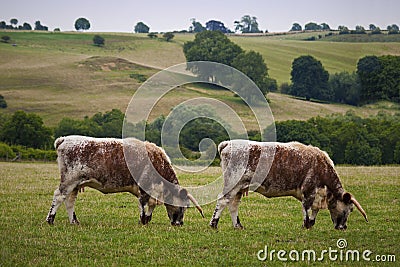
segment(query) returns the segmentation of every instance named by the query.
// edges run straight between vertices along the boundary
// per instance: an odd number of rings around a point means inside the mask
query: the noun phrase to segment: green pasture
[[[113,33],[39,32],[1,31],[0,35],[7,35],[11,37],[10,43],[0,43],[0,94],[4,96],[8,105],[7,109],[0,112],[11,113],[21,109],[27,112],[34,112],[40,115],[47,126],[55,126],[62,118],[67,117],[78,119],[115,108],[125,111],[133,94],[142,83],[132,77],[136,75],[149,77],[161,69],[184,62],[185,58],[182,49],[183,43],[194,38],[194,34],[177,34],[171,43],[158,39],[150,39],[144,34]],[[334,42],[323,41],[307,42],[297,38],[309,36],[305,33],[304,35],[246,37],[238,36],[230,36],[232,40],[247,50],[251,49],[259,52],[263,55],[268,66],[270,75],[280,83],[289,81],[291,64],[295,57],[305,54],[311,54],[320,60],[330,72],[347,71],[355,71],[357,59],[368,54],[400,54],[400,47],[397,42],[383,43],[376,42],[368,43]],[[304,120],[318,115],[323,116],[335,113],[344,113],[350,110],[363,117],[375,114],[381,111],[396,112],[398,107],[389,103],[381,103],[372,106],[356,107],[344,105],[312,103],[291,98],[285,95],[270,93],[268,97],[275,120],[299,119]],[[200,96],[211,97],[221,100],[233,107],[242,118],[249,129],[255,128],[254,119],[246,106],[229,92],[204,88],[197,86],[185,86],[173,90],[158,103],[150,118],[151,120],[162,114],[167,115],[173,106],[185,100]],[[92,40],[94,34],[101,34],[105,39],[105,46],[101,48],[93,45]]]
[[[301,251],[315,250],[318,258],[322,250],[337,249],[337,239],[345,239],[347,243],[345,250],[371,251],[370,259],[374,260],[376,255],[396,255],[396,262],[381,263],[361,261],[330,261],[327,255],[322,262],[306,261],[295,262],[299,266],[337,264],[345,266],[396,266],[400,256],[399,222],[400,210],[400,167],[393,166],[381,167],[337,167],[345,188],[354,194],[368,214],[369,223],[355,210],[349,219],[347,231],[339,231],[334,229],[327,210],[320,211],[316,224],[312,230],[302,229],[301,203],[292,198],[279,198],[267,199],[257,194],[251,193],[242,201],[239,211],[245,230],[234,230],[231,225],[229,213],[225,210],[219,224],[219,231],[213,231],[208,225],[216,202],[203,206],[206,218],[202,218],[195,209],[191,208],[185,213],[185,224],[181,227],[173,227],[169,225],[165,208],[161,206],[157,207],[149,226],[138,225],[138,217],[137,198],[127,193],[104,195],[95,190],[86,188],[84,193],[79,194],[76,206],[76,213],[81,222],[79,226],[69,225],[65,207],[59,209],[54,226],[48,226],[45,220],[52,198],[53,192],[59,184],[58,169],[55,163],[4,163],[0,164],[0,205],[1,209],[0,232],[0,266],[7,266],[120,266],[124,265],[141,266],[269,266],[295,265],[293,261],[283,262],[278,260],[276,254],[273,261],[259,262],[256,254],[267,246],[269,250]],[[220,175],[220,168],[214,167],[201,174],[178,173],[182,185],[206,184]]]

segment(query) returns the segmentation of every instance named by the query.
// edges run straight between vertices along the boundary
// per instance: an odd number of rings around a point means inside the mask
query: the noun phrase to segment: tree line
[[[330,75],[324,68],[321,62],[310,55],[297,57],[292,63],[291,78],[291,84],[285,84],[281,85],[281,92],[300,97],[304,97],[308,100],[313,99],[343,103],[353,105],[360,105],[381,100],[387,100],[395,102],[400,102],[400,57],[388,55],[382,56],[366,56],[358,60],[356,71],[352,73],[344,72],[337,73]]]
[[[361,118],[350,111],[343,115],[338,114],[326,117],[317,117],[304,121],[289,120],[275,123],[277,140],[281,142],[286,142],[295,140],[306,144],[310,144],[319,147],[327,152],[336,164],[370,165],[389,164],[400,164],[400,113],[393,115],[383,113],[367,118]]]
[[[291,32],[296,31],[329,31],[334,30],[326,23],[324,23],[318,24],[314,22],[310,22],[304,25],[304,29],[298,22],[294,23],[289,31]],[[339,34],[366,34],[367,30],[361,25],[356,25],[354,30],[350,30],[347,26],[343,25],[339,25],[337,31],[339,31]],[[398,34],[400,33],[398,24],[391,24],[386,27],[388,34]],[[373,34],[382,34],[382,30],[377,26],[374,24],[369,24],[368,30]]]
[[[42,25],[40,21],[36,21],[35,24],[34,28],[32,28],[32,27],[29,23],[25,22],[21,25],[18,25],[18,19],[14,18],[10,20],[10,24],[7,24],[5,21],[1,21],[0,24],[0,29],[15,30],[30,30],[34,29],[35,30],[48,31],[48,27],[43,25]]]
[[[315,117],[306,121],[290,120],[275,123],[277,141],[282,142],[297,141],[319,147],[327,152],[336,164],[370,165],[391,164],[400,164],[400,112],[394,115],[383,113],[363,119],[350,111],[345,114],[335,114],[325,117]],[[62,119],[55,128],[45,127],[39,115],[17,111],[12,116],[0,115],[0,158],[11,158],[17,154],[23,155],[27,159],[36,157],[50,159],[55,157],[54,153],[45,151],[53,150],[54,139],[60,136],[76,134],[98,137],[111,137],[120,138],[124,115],[120,110],[115,109],[104,113],[97,113],[91,117],[86,117],[81,120],[66,118]],[[179,134],[179,146],[164,147],[168,153],[178,155],[179,150],[188,159],[196,159],[200,157],[199,146],[203,138],[210,138],[217,144],[222,141],[231,138],[247,138],[242,134],[233,133],[229,136],[226,128],[216,121],[207,117],[214,111],[210,108],[189,107],[179,113],[187,112],[205,116],[190,121],[184,126]],[[168,138],[168,128],[165,124],[166,119],[163,115],[151,122],[142,121],[136,124],[127,124],[128,132],[133,136],[144,128],[146,140],[161,145],[161,131],[167,131]],[[249,131],[246,136],[253,141],[270,140],[270,126],[261,133],[256,131]],[[212,148],[207,145],[202,151],[208,151]],[[218,164],[218,157],[213,163]],[[173,123],[170,128],[174,130]],[[212,117],[216,117],[215,113]]]

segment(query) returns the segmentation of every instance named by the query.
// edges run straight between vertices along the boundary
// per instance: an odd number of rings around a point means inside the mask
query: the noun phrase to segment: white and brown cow
[[[238,217],[238,208],[242,195],[247,193],[249,188],[267,197],[292,196],[302,202],[303,226],[308,229],[314,225],[317,214],[320,209],[328,208],[333,222],[336,229],[346,229],[347,218],[355,205],[368,223],[366,214],[362,207],[352,195],[344,190],[332,161],[325,152],[316,147],[303,145],[297,142],[284,143],[270,142],[258,142],[243,140],[233,140],[220,143],[218,149],[220,155],[224,181],[224,188],[217,201],[215,210],[210,222],[211,227],[216,228],[223,209],[228,205],[231,215],[232,223],[235,228],[243,228]]]
[[[193,197],[185,189],[180,187],[176,174],[164,150],[152,143],[139,141],[133,138],[126,139],[102,138],[96,138],[80,136],[59,137],[55,142],[61,179],[60,185],[55,191],[51,207],[46,219],[49,224],[53,224],[57,210],[64,201],[71,225],[79,223],[74,210],[75,201],[81,188],[90,187],[98,190],[104,194],[122,192],[129,192],[139,198],[140,222],[146,225],[151,219],[153,210],[157,204],[163,203],[166,207],[169,218],[172,225],[182,225],[184,213],[191,200],[202,214],[202,210]],[[129,164],[125,161],[129,159]]]

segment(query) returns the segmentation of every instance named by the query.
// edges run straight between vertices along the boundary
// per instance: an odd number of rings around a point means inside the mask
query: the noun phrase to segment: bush
[[[30,148],[22,147],[24,146],[14,145],[16,146],[11,146],[11,148],[15,154],[19,155],[19,160],[28,160],[49,161],[54,161],[57,159],[57,155],[56,151],[52,150],[46,150]]]
[[[168,41],[172,40],[175,36],[173,33],[169,32],[163,34],[163,38],[167,41]]]
[[[158,38],[158,35],[156,33],[152,32],[147,35],[147,36],[152,39],[157,38]]]
[[[1,94],[0,96],[0,108],[7,108],[7,104],[3,96]]]
[[[101,47],[99,46],[104,46],[105,42],[105,39],[99,35],[96,35],[93,37],[93,41],[94,45]]]
[[[8,36],[2,36],[1,39],[2,42],[7,43],[9,42],[11,38]]]
[[[12,159],[16,157],[16,155],[12,149],[11,148],[11,147],[6,144],[2,143],[0,143],[0,157],[1,159],[5,159],[7,160]]]

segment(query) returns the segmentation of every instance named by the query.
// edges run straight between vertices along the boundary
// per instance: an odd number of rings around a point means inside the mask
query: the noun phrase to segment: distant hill
[[[101,48],[92,45],[93,33],[18,32],[6,31],[0,33],[11,37],[10,44],[0,43],[0,93],[7,100],[8,108],[1,111],[11,113],[20,109],[41,115],[47,125],[54,126],[64,117],[82,118],[86,115],[90,116],[97,112],[103,112],[116,108],[125,110],[135,90],[141,85],[141,81],[166,67],[185,62],[182,47],[183,42],[194,39],[193,34],[177,34],[172,42],[149,38],[145,35],[123,33],[99,33],[105,40],[105,46]],[[327,70],[332,73],[342,71],[354,71],[359,58],[365,55],[400,54],[400,43],[363,43],[308,41],[281,39],[276,36],[272,37],[252,37],[232,36],[231,39],[246,50],[255,50],[263,55],[268,66],[270,76],[280,83],[289,81],[291,64],[294,58],[306,54],[310,54],[321,60]],[[399,111],[398,105],[384,102],[364,107],[354,107],[345,105],[312,103],[296,99],[277,93],[270,93],[268,96],[275,120],[299,119],[304,120],[317,115],[323,116],[338,112],[343,113],[351,109],[358,115],[367,116],[383,110],[394,113]],[[155,118],[161,114],[168,114],[170,108],[184,100],[197,96],[210,96],[224,101],[243,115],[249,128],[255,128],[255,123],[246,107],[228,91],[209,89],[196,85],[188,85],[174,90],[165,97],[157,106],[151,118]]]

